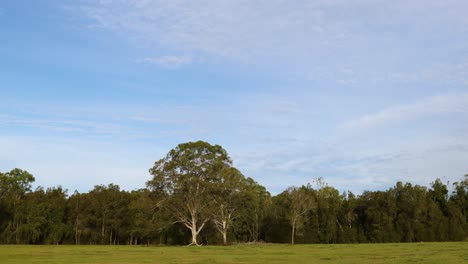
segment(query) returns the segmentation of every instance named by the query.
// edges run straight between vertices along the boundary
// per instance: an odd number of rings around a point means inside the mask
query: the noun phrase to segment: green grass
[[[381,244],[321,245],[253,245],[231,246],[174,247],[115,246],[18,246],[6,245],[0,246],[0,263],[65,263],[69,264],[82,263],[114,263],[118,264],[129,263],[206,263],[210,264],[221,263],[356,263],[360,264],[373,263],[442,263],[446,264],[453,263],[468,263],[468,242],[456,242],[454,243],[421,243]]]

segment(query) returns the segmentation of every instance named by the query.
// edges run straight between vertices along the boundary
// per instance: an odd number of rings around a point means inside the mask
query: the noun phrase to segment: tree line
[[[96,186],[87,193],[74,192],[70,196],[62,187],[38,188],[31,190],[35,177],[24,170],[16,169],[0,174],[0,243],[9,244],[104,244],[117,245],[166,244],[170,245],[185,244],[221,244],[255,242],[282,243],[366,243],[467,240],[468,234],[468,174],[459,182],[453,183],[451,192],[446,184],[437,179],[428,187],[399,182],[386,191],[366,191],[359,195],[348,192],[342,193],[318,179],[306,185],[290,187],[274,197],[262,186],[236,169],[226,151],[220,146],[201,141],[180,144],[161,159],[157,161],[149,171],[152,177],[143,189],[126,191],[114,184]]]

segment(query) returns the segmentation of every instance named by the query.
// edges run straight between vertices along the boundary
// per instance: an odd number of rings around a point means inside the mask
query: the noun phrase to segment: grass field
[[[98,263],[206,263],[210,264],[219,263],[357,263],[361,264],[370,263],[457,263],[468,263],[468,242],[453,243],[369,244],[335,245],[250,245],[236,246],[170,247],[116,246],[14,246],[8,245],[0,246],[0,263]]]

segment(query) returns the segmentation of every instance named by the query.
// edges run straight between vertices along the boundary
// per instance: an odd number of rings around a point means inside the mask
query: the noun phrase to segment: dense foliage
[[[121,190],[119,186],[114,184],[96,186],[87,193],[74,192],[70,195],[60,187],[30,189],[35,177],[26,171],[18,169],[0,174],[0,242],[8,244],[188,244],[219,244],[249,242],[300,243],[330,243],[452,241],[466,240],[468,236],[468,176],[449,187],[438,179],[433,182],[429,188],[409,183],[397,182],[395,186],[385,191],[367,191],[358,196],[350,192],[342,194],[319,179],[313,185],[293,186],[274,196],[252,179],[245,177],[232,166],[232,162],[223,147],[199,141],[181,144],[169,152],[166,157],[156,162],[149,172],[154,177],[147,182],[148,188],[130,191]]]

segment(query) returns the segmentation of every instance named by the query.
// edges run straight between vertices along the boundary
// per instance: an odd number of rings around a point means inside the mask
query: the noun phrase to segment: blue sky
[[[17,167],[28,170],[36,176],[36,185],[48,186],[61,185],[70,190],[86,191],[98,184],[117,183],[125,189],[141,188],[149,178],[148,169],[178,143],[199,139],[224,146],[241,171],[276,193],[291,185],[305,184],[319,177],[340,190],[364,191],[389,188],[398,180],[427,185],[436,178],[451,182],[461,179],[468,171],[468,15],[468,2],[463,0],[367,1],[322,0],[314,1],[133,1],[129,0],[109,1],[37,1],[0,1],[0,172]]]

